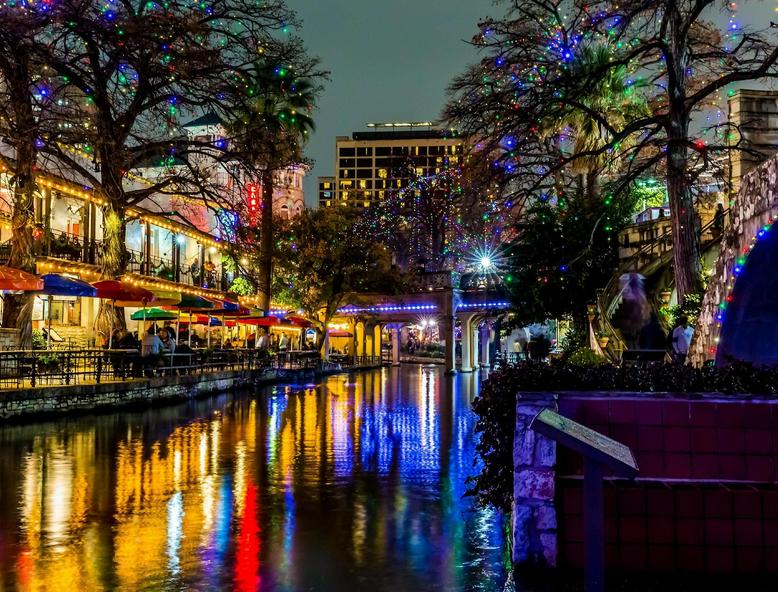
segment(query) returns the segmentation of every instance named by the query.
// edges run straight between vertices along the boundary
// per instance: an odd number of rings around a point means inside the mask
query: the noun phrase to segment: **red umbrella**
[[[290,322],[295,326],[303,328],[308,328],[313,326],[313,323],[307,319],[301,316],[297,315],[287,315],[286,320]]]
[[[42,279],[34,275],[15,268],[4,266],[0,266],[0,290],[5,291],[35,291],[43,289],[44,283]]]
[[[340,330],[334,330],[328,332],[329,337],[333,338],[352,337],[354,336],[351,332]]]
[[[238,318],[235,320],[239,323],[252,325],[260,327],[268,327],[280,325],[281,321],[276,317],[270,316],[265,317],[250,317]]]
[[[101,280],[92,284],[97,290],[96,296],[103,299],[112,300],[117,306],[137,306],[154,301],[154,294],[150,291],[140,287],[116,280]]]

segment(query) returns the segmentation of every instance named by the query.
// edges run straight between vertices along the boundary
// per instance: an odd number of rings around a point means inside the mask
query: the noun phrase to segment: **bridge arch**
[[[743,177],[734,204],[730,209],[731,223],[726,230],[722,242],[721,249],[705,294],[689,357],[692,364],[699,366],[716,357],[722,335],[722,327],[726,321],[729,310],[738,307],[734,300],[737,295],[738,279],[749,275],[743,273],[748,263],[749,256],[760,240],[770,234],[769,230],[778,216],[778,157],[773,157]],[[772,323],[778,322],[778,306],[776,306]],[[730,339],[732,334],[728,328],[724,334],[724,338]],[[768,241],[772,244],[778,245],[778,241]]]

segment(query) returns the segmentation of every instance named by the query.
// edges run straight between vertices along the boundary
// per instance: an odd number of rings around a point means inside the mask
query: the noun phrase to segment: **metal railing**
[[[620,333],[611,322],[611,318],[619,306],[620,284],[620,279],[623,274],[634,270],[641,271],[640,265],[641,261],[651,262],[671,255],[673,249],[657,251],[657,246],[672,241],[672,230],[670,229],[644,245],[635,253],[628,258],[623,260],[611,277],[605,288],[599,291],[596,302],[598,315],[598,323],[600,331],[607,334],[610,338],[608,345],[606,349],[610,356],[618,361],[627,346]],[[716,216],[700,229],[700,241],[703,246],[702,250],[722,237],[723,232],[716,232],[715,227],[721,223],[725,224],[731,210],[727,209],[723,213],[723,221],[718,221]]]
[[[92,384],[146,377],[177,375],[197,375],[230,370],[239,371],[270,369],[317,369],[321,363],[318,352],[289,352],[273,354],[265,350],[250,349],[202,350],[186,350],[182,349],[172,354],[165,354],[143,357],[138,349],[95,349],[19,350],[0,351],[0,389],[14,388]]]

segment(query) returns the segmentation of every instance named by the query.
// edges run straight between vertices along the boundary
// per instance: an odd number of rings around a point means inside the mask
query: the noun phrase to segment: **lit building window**
[[[388,174],[387,170],[382,168],[383,169],[378,169],[378,177],[382,179],[386,179]]]

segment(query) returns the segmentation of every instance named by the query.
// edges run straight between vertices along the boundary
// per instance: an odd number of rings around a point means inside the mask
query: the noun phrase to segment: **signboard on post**
[[[585,588],[586,592],[604,592],[604,513],[602,480],[606,470],[620,477],[635,478],[639,471],[633,454],[627,446],[583,425],[564,417],[549,409],[543,409],[533,420],[530,426],[533,430],[582,455],[584,459],[584,516]]]

